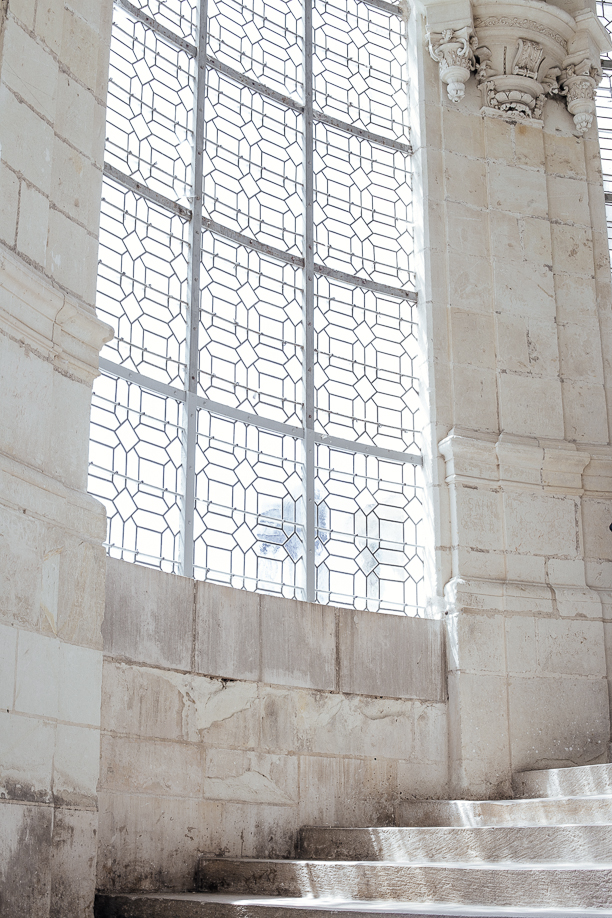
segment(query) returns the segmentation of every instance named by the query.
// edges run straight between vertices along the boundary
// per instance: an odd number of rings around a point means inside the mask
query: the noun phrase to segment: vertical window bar
[[[200,285],[202,230],[203,173],[204,125],[204,102],[206,86],[207,0],[201,0],[198,30],[198,44],[194,120],[194,130],[195,146],[194,150],[193,191],[191,231],[189,317],[188,332],[188,382],[185,407],[186,419],[186,435],[184,464],[185,470],[184,525],[182,574],[192,579],[194,566],[195,469],[195,462],[198,420],[196,399],[198,383],[199,359]]]
[[[315,400],[314,367],[315,363],[314,340],[314,227],[313,209],[314,201],[314,136],[313,113],[313,45],[312,0],[305,0],[304,19],[305,38],[304,42],[305,64],[304,110],[305,154],[305,292],[305,361],[304,370],[305,400],[306,520],[306,600],[314,603],[316,596],[315,540],[316,526],[315,487],[315,449],[314,436]]]

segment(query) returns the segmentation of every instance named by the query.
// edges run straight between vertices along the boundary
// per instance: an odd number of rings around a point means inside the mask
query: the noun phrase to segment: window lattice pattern
[[[117,334],[103,352],[92,408],[90,489],[109,510],[108,551],[115,556],[238,587],[320,602],[415,615],[423,606],[422,499],[416,361],[416,307],[411,262],[412,241],[405,24],[400,8],[383,0],[209,0],[202,17],[196,0],[115,0],[97,306]]]
[[[612,249],[612,57],[602,58],[603,77],[597,92],[597,118],[604,179],[604,190],[606,194],[606,205],[609,241]],[[607,0],[597,0],[597,12],[611,34],[612,34],[612,3]]]

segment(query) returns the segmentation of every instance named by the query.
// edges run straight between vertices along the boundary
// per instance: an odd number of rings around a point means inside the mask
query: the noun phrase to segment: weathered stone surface
[[[262,682],[332,690],[336,687],[336,637],[335,610],[330,607],[298,602],[288,602],[264,595],[260,598],[261,618],[261,678]]]
[[[260,677],[260,596],[254,593],[206,583],[195,584],[196,598],[195,668],[198,672],[232,678],[256,680]]]

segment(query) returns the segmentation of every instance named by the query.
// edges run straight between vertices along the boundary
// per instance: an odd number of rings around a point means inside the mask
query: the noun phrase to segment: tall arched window
[[[116,329],[115,339],[104,349],[92,407],[90,490],[107,505],[109,554],[189,576],[318,602],[414,615],[422,608],[423,557],[420,534],[422,502],[417,386],[416,298],[411,267],[412,235],[405,17],[401,7],[383,0],[203,0],[115,1],[99,258],[98,311]]]

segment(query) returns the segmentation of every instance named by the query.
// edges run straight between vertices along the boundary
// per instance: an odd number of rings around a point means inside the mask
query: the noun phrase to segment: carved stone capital
[[[561,94],[565,96],[568,111],[572,114],[577,129],[582,135],[590,128],[595,111],[595,93],[602,76],[601,70],[587,58],[578,64],[569,64],[562,72],[559,79]]]
[[[477,40],[470,27],[465,27],[458,30],[448,29],[444,30],[440,33],[428,33],[428,39],[429,51],[432,59],[439,64],[440,79],[447,85],[448,98],[454,102],[460,101],[465,93],[465,84],[476,67],[474,52]]]

